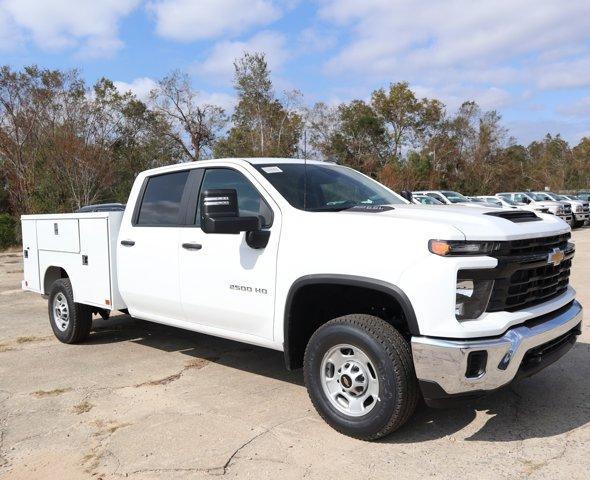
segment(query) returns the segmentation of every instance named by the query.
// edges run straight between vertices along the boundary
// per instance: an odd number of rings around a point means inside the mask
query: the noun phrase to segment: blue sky
[[[204,102],[215,102],[230,110],[234,100],[231,85],[233,59],[245,51],[264,51],[268,57],[277,90],[301,89],[307,104],[320,100],[330,103],[369,97],[371,90],[405,79],[419,95],[440,98],[452,112],[463,100],[474,99],[485,109],[497,109],[517,140],[525,143],[549,133],[560,133],[572,143],[590,134],[590,5],[589,0],[491,0],[446,0],[282,0],[93,0],[0,0],[0,62],[17,68],[32,63],[49,68],[78,68],[91,84],[103,75],[117,82],[118,87],[145,96],[156,80],[177,68],[189,72]]]

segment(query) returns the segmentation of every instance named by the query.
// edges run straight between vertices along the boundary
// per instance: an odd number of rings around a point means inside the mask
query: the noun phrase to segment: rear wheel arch
[[[45,271],[43,279],[43,294],[48,295],[55,281],[64,278],[70,278],[67,272],[64,268],[57,266],[49,266]]]
[[[300,368],[303,362],[303,356],[307,342],[315,330],[331,319],[348,314],[365,313],[375,315],[393,324],[394,321],[401,322],[394,327],[403,327],[408,335],[420,335],[419,328],[414,309],[407,295],[397,286],[384,281],[367,277],[337,274],[315,274],[301,277],[293,283],[287,296],[283,321],[283,329],[284,335],[283,346],[286,366],[289,370]],[[318,309],[314,309],[314,313],[318,313],[318,318],[302,318],[302,305],[306,300],[313,301],[313,295],[321,295],[321,291],[337,295],[335,305],[318,304]],[[383,301],[384,305],[373,305],[384,309],[380,312],[367,310],[368,304],[359,305],[362,310],[354,310],[355,304],[355,293],[363,296],[367,302],[373,299],[378,303]],[[330,303],[330,299],[322,298]]]

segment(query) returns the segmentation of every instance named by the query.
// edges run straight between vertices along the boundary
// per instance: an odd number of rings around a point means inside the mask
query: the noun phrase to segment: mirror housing
[[[401,196],[409,202],[412,203],[413,197],[413,195],[411,191],[407,190],[403,190],[402,192],[401,190]]]
[[[201,229],[206,233],[229,234],[238,234],[241,232],[248,232],[259,231],[261,228],[260,218],[255,216],[240,217],[237,200],[237,191],[234,189],[210,189],[202,192],[200,201],[201,221]]]

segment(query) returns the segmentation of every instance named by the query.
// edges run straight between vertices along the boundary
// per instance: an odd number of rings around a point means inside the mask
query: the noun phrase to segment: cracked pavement
[[[20,291],[20,251],[0,253],[0,479],[197,479],[221,476],[232,478],[328,479],[333,478],[400,478],[557,479],[586,479],[590,468],[590,327],[586,324],[577,346],[558,362],[530,379],[526,379],[473,404],[449,410],[434,410],[421,406],[410,423],[380,442],[368,443],[347,438],[330,429],[313,410],[304,387],[302,373],[284,371],[281,353],[117,315],[107,322],[97,318],[90,341],[76,346],[62,345],[53,336],[48,322],[46,302],[40,296]],[[582,303],[590,308],[590,227],[574,232],[577,249],[571,280]]]

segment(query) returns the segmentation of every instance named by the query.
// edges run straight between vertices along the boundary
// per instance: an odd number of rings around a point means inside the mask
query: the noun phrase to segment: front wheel
[[[418,388],[409,344],[393,326],[379,318],[362,314],[354,314],[335,319],[321,326],[312,336],[306,348],[304,362],[304,377],[310,398],[316,409],[326,422],[341,433],[364,440],[374,440],[389,434],[403,425],[414,412],[418,398]]]
[[[81,342],[87,338],[90,332],[92,325],[92,312],[89,306],[74,302],[73,293],[71,283],[68,278],[64,278],[55,281],[51,287],[48,302],[49,317],[51,326],[55,335],[61,342],[69,344]]]

